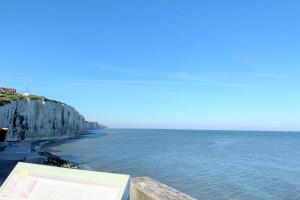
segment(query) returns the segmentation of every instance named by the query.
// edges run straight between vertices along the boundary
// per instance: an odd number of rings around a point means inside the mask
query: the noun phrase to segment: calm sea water
[[[150,176],[198,199],[236,199],[240,200],[245,199],[295,200],[300,200],[300,133],[289,132],[210,131],[174,130],[151,130],[129,129],[107,129],[95,131],[81,139],[77,139],[49,144],[46,148],[67,159],[84,164],[93,170],[129,174],[133,176]]]

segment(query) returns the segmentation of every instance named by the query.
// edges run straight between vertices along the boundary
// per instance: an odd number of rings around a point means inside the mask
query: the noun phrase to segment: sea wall
[[[131,179],[131,200],[197,200],[193,198],[168,186],[148,177],[137,177]]]
[[[62,103],[49,101],[44,102],[39,100],[19,100],[17,101],[12,101],[11,103],[0,106],[0,127],[4,127],[8,128],[8,136],[7,140],[22,140],[26,138],[31,139],[43,138],[60,137],[70,137],[78,135],[82,133],[86,128],[86,123],[84,117],[72,107]]]

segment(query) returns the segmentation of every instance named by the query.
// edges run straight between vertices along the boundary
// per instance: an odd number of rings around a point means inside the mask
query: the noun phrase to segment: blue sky
[[[300,2],[289,0],[285,1],[269,0],[212,0],[208,1],[194,0],[181,1],[177,0],[125,1],[64,1],[60,0],[42,1],[9,1],[0,1],[0,86],[16,87],[20,93],[24,90],[24,84],[27,79],[30,85],[30,92],[66,102],[74,107],[90,120],[97,120],[111,127],[164,128],[279,130],[300,130],[300,25]]]

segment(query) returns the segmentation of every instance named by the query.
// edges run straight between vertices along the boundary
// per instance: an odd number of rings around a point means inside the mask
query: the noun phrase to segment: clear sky
[[[45,0],[27,1],[3,0],[0,4],[0,86],[16,87],[19,92],[23,92],[25,80],[29,80],[30,92],[66,102],[74,107],[90,120],[97,120],[111,127],[166,128],[213,129],[296,130],[300,130],[300,0],[293,0],[161,0],[109,0],[81,1]]]

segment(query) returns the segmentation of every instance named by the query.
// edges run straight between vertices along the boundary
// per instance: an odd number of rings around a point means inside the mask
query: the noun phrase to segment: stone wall
[[[0,94],[7,94],[12,95],[16,94],[16,89],[10,88],[8,88],[0,87]]]
[[[152,179],[148,177],[139,177],[135,178],[131,178],[131,200],[197,200],[193,198],[170,187]]]

